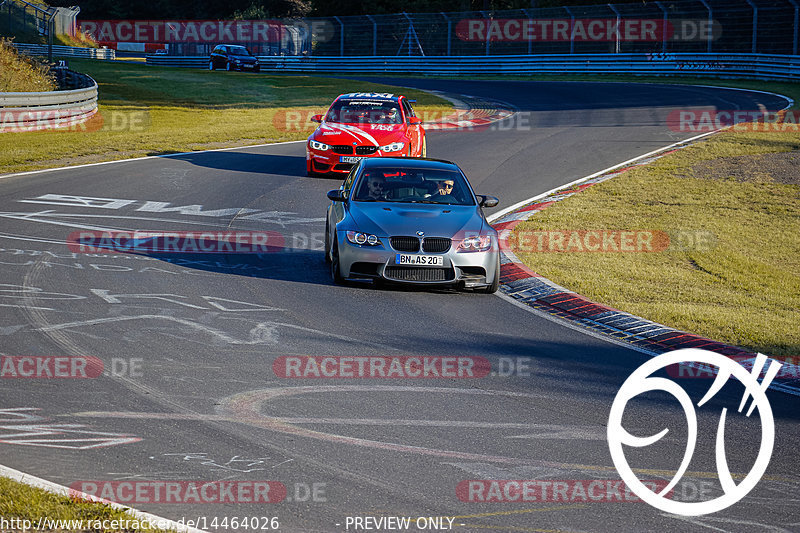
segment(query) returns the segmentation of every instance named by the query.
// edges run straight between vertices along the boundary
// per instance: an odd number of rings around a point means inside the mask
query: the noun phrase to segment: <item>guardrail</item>
[[[97,113],[97,102],[98,90],[96,82],[87,75],[71,71],[64,71],[59,76],[68,87],[78,87],[68,90],[45,92],[0,92],[0,132],[20,132],[69,127],[82,123]]]
[[[58,57],[67,57],[97,59],[106,59],[111,60],[115,59],[115,50],[104,48],[86,48],[55,45],[52,48],[53,56]],[[11,43],[18,51],[33,55],[48,56],[48,45],[17,43]]]
[[[649,53],[645,54],[583,54],[551,55],[477,56],[450,57],[446,56],[410,57],[406,56],[322,57],[288,57],[258,56],[262,71],[274,71],[324,73],[408,73],[434,75],[529,74],[625,74],[648,75],[683,75],[699,73],[705,76],[793,80],[800,79],[800,56],[758,54]],[[208,57],[148,56],[146,62],[150,65],[208,68]]]

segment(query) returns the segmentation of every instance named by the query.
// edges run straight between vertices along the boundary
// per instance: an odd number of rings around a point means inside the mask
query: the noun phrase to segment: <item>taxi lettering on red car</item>
[[[309,176],[325,174],[337,177],[348,172],[360,159],[385,156],[398,157],[426,157],[426,145],[425,132],[420,119],[416,116],[409,100],[403,96],[386,93],[357,92],[340,95],[334,101],[326,114],[313,116],[311,120],[320,124],[307,141],[307,172]]]

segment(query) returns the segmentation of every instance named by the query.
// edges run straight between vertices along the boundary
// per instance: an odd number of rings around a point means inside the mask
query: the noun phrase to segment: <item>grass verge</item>
[[[710,232],[714,237],[712,247],[690,246],[688,250],[651,253],[578,252],[575,246],[562,252],[517,252],[521,260],[540,274],[591,299],[672,327],[779,357],[800,355],[800,204],[800,133],[791,127],[784,131],[727,131],[663,157],[648,165],[637,167],[544,210],[517,227],[512,242],[518,242],[523,232],[577,230],[657,230],[669,232]],[[778,92],[799,100],[800,88],[797,84],[747,84],[747,88]]]
[[[18,525],[25,519],[35,527],[40,523],[42,531],[126,531],[126,533],[172,531],[170,530],[150,529],[148,524],[128,513],[100,503],[89,502],[55,494],[6,478],[0,477],[0,517],[9,522],[15,518]],[[22,527],[12,527],[9,529],[23,531]],[[62,521],[59,528],[54,521]],[[48,519],[49,523],[43,522]]]
[[[414,108],[428,116],[447,115],[453,111],[452,105],[445,100],[426,92],[378,84],[307,76],[256,75],[245,73],[148,66],[128,63],[82,60],[70,60],[70,68],[90,75],[98,82],[100,94],[100,116],[84,125],[65,131],[17,132],[0,135],[0,172],[12,172],[169,153],[305,139],[316,125],[307,120],[310,115],[324,112],[335,97],[342,93],[354,91],[398,92],[418,101]]]
[[[55,90],[56,86],[55,80],[49,71],[48,67],[35,59],[20,55],[11,45],[11,40],[0,39],[0,92],[34,92]]]

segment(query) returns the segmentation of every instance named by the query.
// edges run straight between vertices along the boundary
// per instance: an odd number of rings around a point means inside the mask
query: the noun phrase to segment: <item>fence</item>
[[[279,43],[271,39],[268,44],[245,35],[245,41],[233,39],[239,32],[231,31],[223,41],[249,46],[257,55],[287,55],[324,57],[403,56],[489,56],[508,55],[642,53],[754,53],[797,55],[800,0],[665,0],[661,1],[548,8],[535,8],[499,11],[478,11],[330,17],[279,21],[260,21],[270,25],[270,35],[280,34]],[[203,39],[197,38],[197,29],[169,42],[170,55],[207,55],[217,42]],[[155,21],[120,21],[125,24],[160,23],[181,26],[181,22]],[[86,21],[97,26],[98,21]]]
[[[403,55],[446,56],[674,52],[691,53],[736,52],[798,55],[798,0],[689,0],[622,4],[490,11],[338,17],[311,20],[308,26],[320,28],[315,37],[312,33],[312,54],[318,56],[394,56]]]
[[[305,58],[259,56],[262,71],[328,73],[405,73],[435,75],[526,74],[629,74],[652,75],[682,75],[795,80],[800,79],[800,57],[762,54],[705,54],[651,53],[647,54],[588,54],[496,56],[489,59],[479,56],[445,57],[303,57]],[[147,64],[152,65],[207,68],[209,57],[176,57],[147,56]]]
[[[68,57],[98,59],[115,59],[116,55],[115,50],[103,48],[96,49],[54,45],[52,48],[52,55],[58,57]],[[19,51],[31,55],[48,55],[50,48],[46,45],[11,43]]]
[[[97,83],[87,75],[64,69],[56,73],[61,85],[69,90],[46,92],[0,93],[0,132],[30,131],[77,125],[91,118],[97,111]]]
[[[0,35],[9,36],[16,36],[27,40],[34,39],[43,39],[47,37],[52,17],[48,11],[39,6],[20,0],[0,0]]]

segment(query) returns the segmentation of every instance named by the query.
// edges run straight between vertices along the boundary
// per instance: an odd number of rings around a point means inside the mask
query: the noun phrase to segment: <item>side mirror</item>
[[[495,197],[487,195],[478,195],[479,203],[481,207],[491,208],[497,206],[499,203],[499,199]]]
[[[314,115],[309,119],[313,122],[317,123],[321,123],[323,118],[324,117],[320,114],[316,114],[318,115]]]
[[[422,120],[418,117],[410,117],[408,120],[409,125],[418,125],[422,123]]]
[[[327,193],[327,197],[332,201],[337,202],[337,201],[342,202],[346,201],[346,197],[344,191],[340,189],[335,189],[337,190],[332,190]]]

